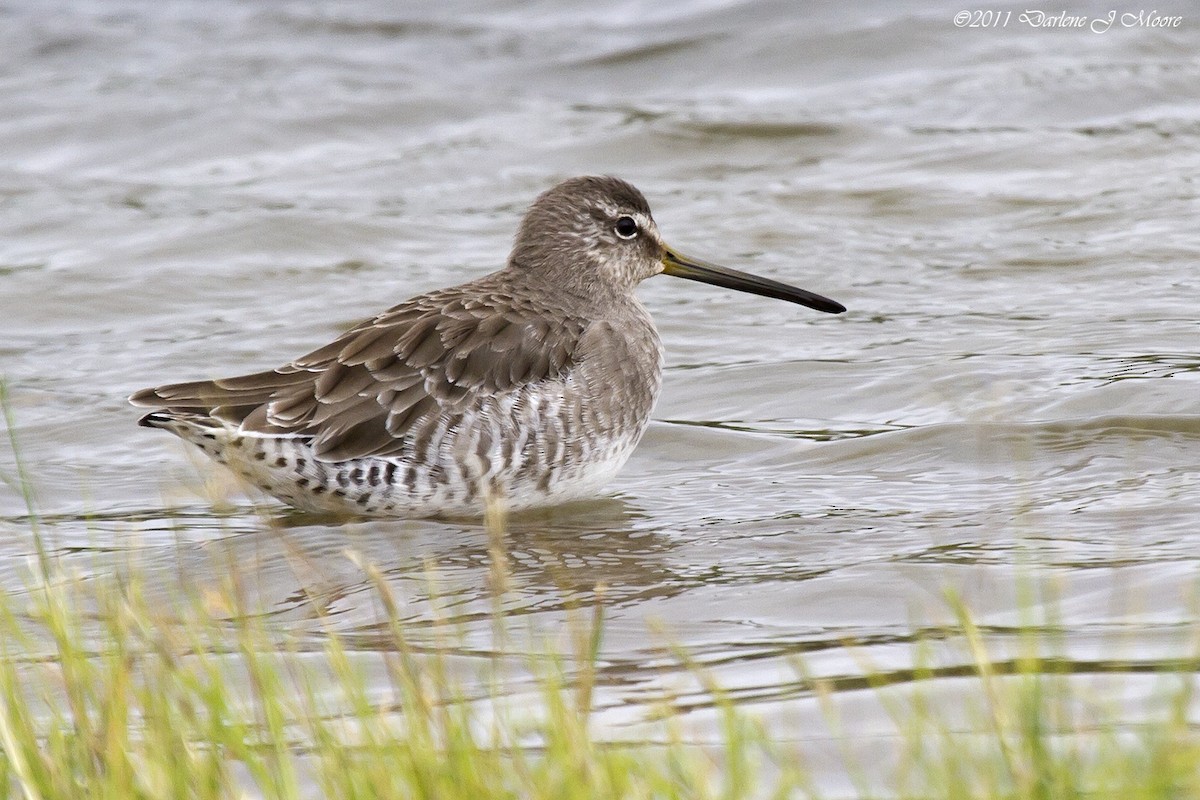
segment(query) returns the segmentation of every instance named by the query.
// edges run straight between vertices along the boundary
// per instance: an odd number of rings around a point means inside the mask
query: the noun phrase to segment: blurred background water
[[[1004,27],[959,27],[960,2],[513,2],[75,2],[0,3],[0,360],[20,454],[56,558],[87,574],[133,559],[169,587],[218,580],[232,562],[248,566],[278,623],[301,632],[331,624],[371,647],[372,591],[348,549],[379,566],[417,624],[430,616],[427,569],[481,653],[489,648],[487,535],[480,524],[415,520],[333,524],[245,495],[167,436],[138,428],[125,396],[148,384],[271,368],[320,344],[359,319],[419,292],[475,277],[501,266],[521,212],[537,193],[571,174],[616,173],[646,192],[666,239],[687,252],[825,293],[850,307],[840,318],[662,277],[641,289],[667,344],[666,386],[649,434],[606,498],[513,522],[504,542],[512,575],[511,611],[552,632],[572,606],[603,603],[607,622],[598,699],[610,736],[636,739],[651,708],[673,696],[691,736],[709,736],[714,711],[660,648],[680,643],[781,739],[797,739],[826,787],[843,787],[847,772],[793,659],[830,678],[865,764],[889,764],[896,728],[854,680],[868,663],[901,681],[915,642],[953,621],[946,594],[962,596],[998,649],[1040,602],[1062,629],[1062,653],[1081,677],[1112,672],[1123,698],[1146,688],[1145,668],[1189,652],[1200,544],[1200,356],[1196,310],[1200,248],[1200,10],[1185,2],[1156,14],[1183,16],[1179,27],[1115,24],[1105,32],[1039,27],[1021,19],[1025,4],[991,3],[1012,16]],[[13,451],[0,448],[0,586],[17,591],[34,547]],[[1076,0],[1062,10],[1092,19],[1144,9]],[[962,687],[950,676],[934,683],[950,704]]]

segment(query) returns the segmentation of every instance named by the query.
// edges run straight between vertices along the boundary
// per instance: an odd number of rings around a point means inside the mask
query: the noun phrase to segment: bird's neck
[[[632,292],[625,287],[600,280],[587,266],[574,265],[566,267],[546,268],[542,265],[527,265],[512,259],[503,272],[511,282],[526,285],[554,298],[566,308],[577,312],[587,310],[600,314],[610,309],[624,307],[638,303]]]

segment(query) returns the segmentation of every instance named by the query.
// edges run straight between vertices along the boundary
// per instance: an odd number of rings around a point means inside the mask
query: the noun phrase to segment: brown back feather
[[[129,398],[134,404],[171,410],[207,412],[225,420],[240,422],[244,431],[312,437],[318,459],[340,461],[361,457],[394,455],[402,449],[404,436],[423,420],[442,413],[461,413],[484,396],[564,375],[574,362],[576,348],[588,322],[582,315],[546,306],[553,298],[505,291],[505,273],[495,273],[467,287],[456,287],[416,297],[349,330],[333,342],[275,370],[230,378],[165,385],[140,391]],[[562,320],[551,327],[549,319]]]

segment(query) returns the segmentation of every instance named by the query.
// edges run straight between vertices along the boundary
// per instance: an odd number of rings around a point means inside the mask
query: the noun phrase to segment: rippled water
[[[789,660],[802,652],[811,671],[832,677],[867,755],[885,751],[895,732],[854,681],[867,663],[902,674],[915,638],[952,620],[945,593],[961,593],[999,649],[1021,618],[1021,585],[1043,586],[1078,673],[1129,670],[1181,654],[1194,612],[1200,524],[1200,354],[1196,309],[1200,252],[1200,16],[1187,5],[1179,29],[1050,30],[1018,22],[990,30],[956,28],[957,3],[822,4],[692,1],[672,4],[440,3],[435,6],[93,2],[0,5],[0,360],[22,455],[58,556],[88,572],[133,555],[153,572],[203,585],[233,560],[256,564],[259,590],[284,625],[306,630],[320,606],[347,632],[371,630],[370,589],[346,548],[377,562],[418,620],[429,614],[425,569],[432,566],[454,612],[486,643],[488,536],[478,524],[417,521],[333,525],[242,495],[167,436],[137,428],[124,396],[146,384],[269,368],[310,349],[362,317],[414,294],[499,267],[522,209],[541,190],[574,173],[618,173],[646,191],[667,241],[700,256],[795,283],[845,302],[840,318],[662,277],[641,290],[667,343],[665,389],[650,432],[607,498],[514,522],[505,540],[515,587],[510,607],[553,630],[568,606],[602,601],[608,621],[600,699],[615,736],[639,737],[638,721],[665,691],[682,692],[681,715],[702,739],[711,713],[657,649],[667,640],[685,645],[747,706],[819,754],[829,748],[814,699]],[[32,549],[25,503],[11,480],[0,486],[0,579],[15,589]],[[816,757],[830,787],[842,785],[837,759]],[[1109,6],[1081,1],[1070,11],[1099,17]],[[950,676],[938,683],[949,700],[961,690]],[[16,475],[6,449],[0,472]]]

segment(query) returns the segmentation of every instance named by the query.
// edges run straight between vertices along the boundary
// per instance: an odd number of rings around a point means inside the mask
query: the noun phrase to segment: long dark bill
[[[847,310],[843,305],[829,298],[779,282],[720,266],[681,254],[666,247],[662,261],[665,274],[731,289],[800,304],[823,312],[837,314]]]

